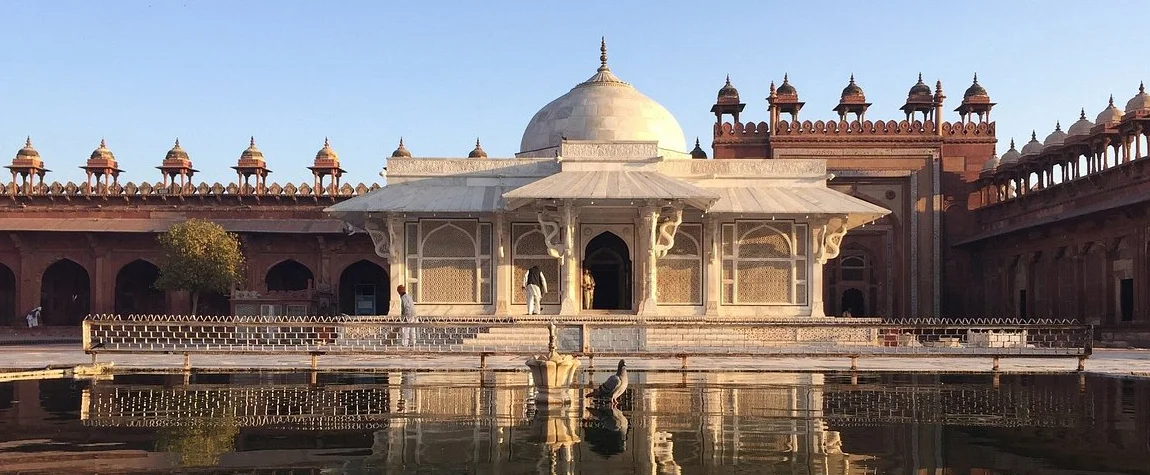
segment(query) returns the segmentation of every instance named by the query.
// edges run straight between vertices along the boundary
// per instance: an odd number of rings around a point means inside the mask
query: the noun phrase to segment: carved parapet
[[[767,122],[745,122],[737,122],[733,123],[727,122],[720,124],[715,124],[715,139],[766,139],[769,135],[769,130]]]
[[[968,122],[942,122],[941,127],[943,136],[987,137],[995,137],[996,122],[982,122],[978,123]]]
[[[903,136],[930,135],[935,134],[935,124],[931,121],[877,121],[825,121],[818,120],[813,122],[809,121],[793,121],[789,122],[781,121],[773,132],[775,136],[810,135],[839,136],[880,136],[899,135]]]
[[[65,182],[67,183],[53,182],[49,184],[36,184],[27,189],[17,186],[14,190],[11,183],[7,184],[5,189],[15,196],[75,197],[82,196],[122,197],[131,198],[168,197],[180,196],[189,197],[218,197],[255,195],[282,198],[293,198],[314,197],[314,191],[311,184],[304,183],[297,186],[290,183],[283,186],[273,183],[261,189],[248,185],[233,183],[225,185],[219,183],[194,185],[190,183],[183,185],[166,185],[160,182],[151,183],[143,182],[137,185],[133,182],[112,185]],[[377,184],[366,185],[362,183],[355,186],[344,184],[331,196],[345,198],[363,195],[381,187]]]

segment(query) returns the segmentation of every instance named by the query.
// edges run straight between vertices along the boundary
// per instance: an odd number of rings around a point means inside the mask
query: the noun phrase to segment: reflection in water
[[[587,409],[590,417],[584,419],[583,429],[586,440],[590,446],[591,451],[606,458],[623,453],[626,449],[626,443],[629,426],[629,421],[622,411],[613,407],[598,407]]]
[[[995,385],[989,376],[863,375],[852,385],[850,376],[765,373],[631,373],[631,386],[619,407],[595,407],[579,396],[593,380],[586,374],[571,394],[574,407],[534,406],[526,373],[497,372],[401,373],[363,375],[317,374],[267,374],[193,375],[187,385],[182,375],[123,375],[111,382],[33,381],[0,384],[0,468],[19,471],[151,471],[212,466],[227,470],[306,469],[334,473],[454,473],[463,467],[467,473],[658,474],[698,473],[875,474],[932,473],[989,475],[1063,468],[1066,472],[1145,473],[1150,465],[1150,382],[1091,378],[1081,391],[1076,376],[1005,376]]]

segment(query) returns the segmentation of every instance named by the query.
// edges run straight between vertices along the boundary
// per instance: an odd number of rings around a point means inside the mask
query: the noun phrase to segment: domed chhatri
[[[21,161],[40,161],[40,154],[33,146],[30,139],[30,135],[26,139],[25,145],[17,153],[14,162],[14,164]]]
[[[986,174],[992,173],[996,170],[1000,163],[999,156],[993,155],[983,164],[982,168],[981,173]]]
[[[120,170],[113,154],[108,148],[104,139],[101,139],[99,147],[93,151],[85,165],[80,167],[86,172],[90,188],[93,185],[92,178],[96,178],[96,184],[102,181],[104,185],[108,185],[115,184],[118,179],[118,175],[124,171]]]
[[[923,78],[921,73],[919,73],[917,83],[911,87],[908,93],[908,99],[923,96],[925,96],[929,98],[932,94],[931,88],[923,82]]]
[[[1095,122],[1098,125],[1112,124],[1121,121],[1124,115],[1123,111],[1117,108],[1114,104],[1113,94],[1109,97],[1109,102],[1107,107],[1097,115]]]
[[[776,92],[778,96],[791,95],[796,96],[796,100],[798,95],[796,89],[789,81],[789,74],[785,72],[783,82],[778,88]]]
[[[1032,136],[1030,141],[1022,147],[1021,153],[1023,156],[1036,155],[1040,154],[1044,147],[1042,143],[1037,140],[1036,135],[1036,131],[1032,131]]]
[[[239,161],[240,166],[244,166],[249,163],[256,162],[264,163],[264,154],[258,149],[254,140],[254,135],[250,139],[249,147],[242,152]]]
[[[400,136],[398,147],[394,150],[390,156],[392,158],[411,158],[412,156],[411,152],[405,147],[403,138]]]
[[[175,141],[173,146],[167,153],[164,160],[165,164],[168,162],[190,162],[190,158],[186,151],[181,146],[178,137]]]
[[[115,158],[113,153],[107,148],[105,140],[102,139],[97,149],[92,152],[89,158],[89,166],[102,166],[105,164],[111,164],[114,168],[115,164]]]
[[[1138,93],[1127,102],[1125,108],[1125,113],[1132,113],[1142,111],[1150,111],[1150,94],[1147,94],[1145,90],[1144,83],[1140,83]]]
[[[1000,160],[1000,166],[1005,166],[1013,164],[1018,162],[1021,157],[1021,153],[1017,150],[1015,144],[1014,139],[1011,139],[1010,146],[1009,150],[1003,154]]]
[[[607,64],[605,40],[601,45],[600,66],[593,76],[543,107],[531,119],[522,136],[520,154],[526,154],[558,146],[564,140],[611,141],[655,141],[660,149],[673,151],[685,155],[686,142],[680,125],[667,109],[613,74]]]
[[[468,158],[488,158],[488,154],[482,149],[479,138],[477,138],[476,141],[475,148],[468,154]]]
[[[989,96],[987,91],[978,81],[977,73],[975,73],[973,79],[972,85],[965,90],[964,95],[964,101],[971,99],[984,97],[989,101]]]
[[[332,166],[330,165],[338,166],[339,160],[338,154],[330,147],[329,139],[325,136],[324,145],[316,154],[314,162],[316,166]]]
[[[1063,131],[1060,126],[1060,122],[1056,122],[1056,126],[1053,132],[1047,136],[1043,143],[1043,149],[1054,146],[1062,145],[1067,137],[1067,133]]]
[[[725,83],[718,92],[717,97],[717,102],[720,104],[734,104],[740,102],[739,91],[732,85],[729,74],[728,76],[727,74]]]
[[[1080,119],[1069,127],[1068,132],[1069,136],[1081,136],[1088,135],[1095,124],[1086,118],[1084,108],[1082,108],[1080,112]]]
[[[848,85],[842,90],[841,97],[842,100],[846,100],[849,98],[858,98],[858,100],[865,101],[865,95],[862,89],[856,83],[853,74],[851,74]]]
[[[694,148],[690,152],[691,157],[694,159],[707,159],[708,157],[705,151],[701,147],[700,141],[697,136]]]

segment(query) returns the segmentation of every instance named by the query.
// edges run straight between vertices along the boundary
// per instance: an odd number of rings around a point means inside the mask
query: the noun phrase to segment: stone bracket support
[[[389,214],[383,219],[374,218],[369,215],[365,222],[364,229],[372,240],[376,254],[388,260],[390,288],[390,295],[388,313],[393,316],[399,313],[399,296],[395,289],[396,285],[406,285],[405,270],[406,260],[403,254],[404,220],[403,215]]]
[[[653,247],[656,258],[663,258],[674,245],[676,232],[678,228],[681,224],[683,211],[681,207],[676,207],[669,209],[665,209],[660,213],[660,217],[654,231]]]
[[[846,233],[846,217],[832,217],[824,224],[820,226],[815,226],[815,246],[814,251],[816,260],[819,265],[824,265],[828,260],[836,258],[839,254],[842,240]]]

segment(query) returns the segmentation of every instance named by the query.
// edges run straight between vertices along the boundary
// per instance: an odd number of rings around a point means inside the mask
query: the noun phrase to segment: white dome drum
[[[520,153],[527,153],[558,146],[564,140],[609,141],[656,141],[659,148],[685,154],[687,149],[684,134],[678,122],[667,109],[617,77],[607,67],[605,46],[601,46],[601,65],[596,74],[545,106],[534,115],[526,128],[521,141]]]

